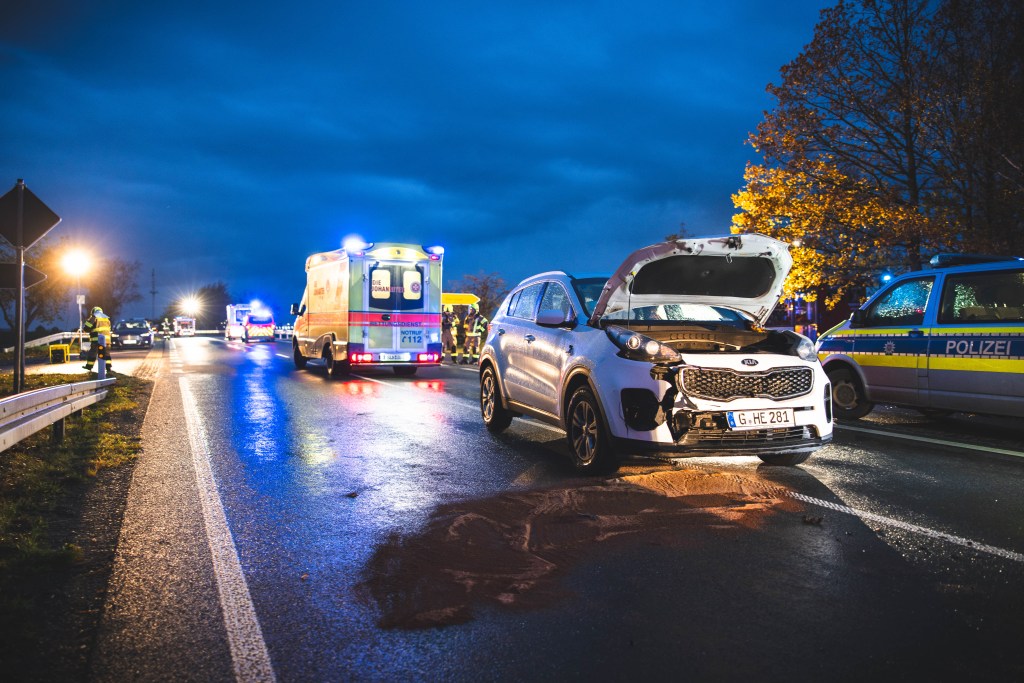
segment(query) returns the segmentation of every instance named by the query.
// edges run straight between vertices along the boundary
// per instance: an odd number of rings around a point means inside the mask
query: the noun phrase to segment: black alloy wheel
[[[580,472],[597,474],[610,472],[616,470],[619,464],[619,456],[612,447],[597,400],[589,387],[581,387],[573,393],[567,412],[567,439],[575,468]]]
[[[512,422],[513,414],[503,406],[495,371],[492,366],[486,365],[480,376],[480,400],[481,414],[486,427],[491,433],[499,433],[506,429]]]

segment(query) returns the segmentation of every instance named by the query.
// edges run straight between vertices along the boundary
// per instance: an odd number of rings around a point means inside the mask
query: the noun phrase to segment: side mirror
[[[862,327],[866,324],[867,316],[866,312],[862,309],[858,309],[853,311],[850,317],[850,327],[853,328]]]
[[[290,314],[296,316],[300,316],[304,314],[305,310],[305,306],[301,306],[293,302],[290,306]]]
[[[573,329],[577,324],[576,318],[572,311],[564,313],[560,310],[541,310],[536,317],[536,323],[542,327],[555,328],[563,327],[569,329]]]

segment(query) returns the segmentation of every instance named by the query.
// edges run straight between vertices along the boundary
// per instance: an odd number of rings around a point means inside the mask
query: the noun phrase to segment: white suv
[[[796,465],[832,438],[831,388],[810,340],[791,331],[770,331],[762,327],[777,302],[792,261],[785,243],[760,235],[730,235],[660,243],[633,252],[611,277],[575,277],[564,272],[547,272],[528,278],[515,287],[494,315],[480,359],[480,398],[483,421],[492,433],[507,428],[515,416],[527,415],[565,429],[576,469],[603,473],[618,468],[621,454],[654,450],[690,454],[750,454],[770,464]]]

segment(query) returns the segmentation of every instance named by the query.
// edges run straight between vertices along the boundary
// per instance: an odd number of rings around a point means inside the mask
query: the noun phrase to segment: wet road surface
[[[321,366],[295,371],[285,343],[248,344],[196,337],[171,341],[148,357],[157,383],[145,430],[146,453],[137,468],[92,675],[95,680],[180,678],[198,680],[562,680],[567,679],[862,680],[866,677],[1010,680],[1024,678],[1024,659],[1017,645],[1024,626],[1024,483],[1023,430],[1011,422],[967,416],[934,422],[907,411],[884,409],[837,431],[836,441],[799,468],[768,468],[755,458],[633,459],[612,479],[580,478],[569,468],[562,433],[533,421],[518,420],[501,436],[490,436],[480,421],[475,370],[465,367],[429,368],[410,378],[375,370],[332,381]]]

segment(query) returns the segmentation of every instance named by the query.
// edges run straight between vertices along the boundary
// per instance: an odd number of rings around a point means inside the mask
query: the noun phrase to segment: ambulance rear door
[[[366,286],[365,297],[366,351],[373,353],[383,362],[416,362],[416,354],[427,350],[429,331],[428,294],[429,261],[398,261],[376,260],[367,258],[365,262]]]

